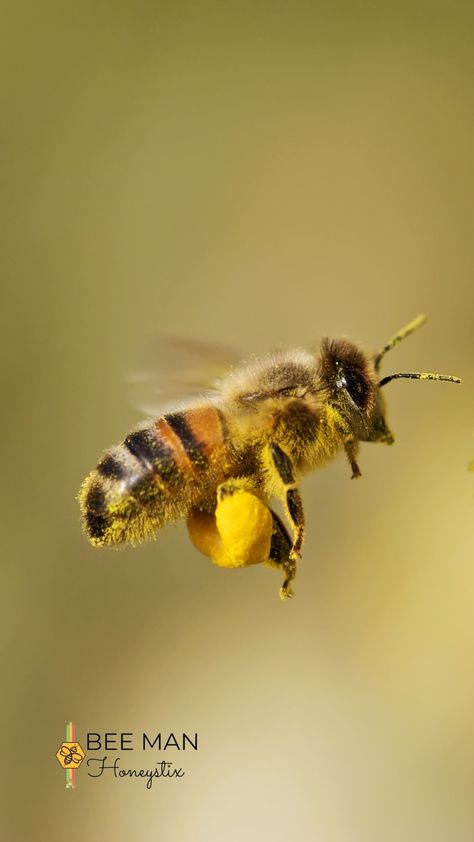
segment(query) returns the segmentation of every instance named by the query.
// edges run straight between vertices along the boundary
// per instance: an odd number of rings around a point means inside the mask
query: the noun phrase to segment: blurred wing
[[[191,399],[206,394],[218,394],[218,380],[241,359],[235,349],[195,339],[159,336],[153,339],[146,351],[146,358],[138,363],[126,373],[131,403],[142,412],[152,416],[161,415],[167,408],[174,407]]]

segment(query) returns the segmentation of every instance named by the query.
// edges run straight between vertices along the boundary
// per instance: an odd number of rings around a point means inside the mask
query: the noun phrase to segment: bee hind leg
[[[291,598],[293,594],[291,583],[296,574],[296,564],[292,552],[292,542],[284,525],[278,515],[253,493],[248,479],[230,479],[218,487],[217,496],[216,520],[219,532],[230,557],[238,556],[242,567],[261,562],[284,572],[285,578],[279,593],[281,599]]]
[[[211,559],[217,566],[232,568],[249,566],[267,561],[270,553],[273,523],[270,511],[263,501],[254,494],[247,479],[233,478],[219,485],[217,490],[215,511],[209,512],[192,511],[188,519],[187,524],[191,539],[197,548]]]
[[[292,543],[288,533],[283,523],[276,513],[270,509],[273,521],[273,527],[269,557],[266,564],[284,572],[285,578],[279,592],[280,597],[282,600],[293,597],[292,582],[296,574],[296,561],[291,557]]]
[[[232,568],[245,567],[260,563],[270,566],[283,572],[285,577],[280,593],[282,599],[292,596],[291,584],[296,572],[296,565],[291,556],[292,544],[287,532],[280,519],[255,493],[247,479],[233,478],[220,485],[217,490],[217,498],[215,512],[203,512],[196,509],[191,512],[187,521],[188,530],[192,541],[196,548],[220,567]]]
[[[303,505],[300,493],[296,485],[293,466],[291,459],[277,444],[272,444],[270,450],[273,466],[278,476],[278,482],[281,488],[286,511],[289,520],[293,531],[293,540],[290,552],[290,559],[294,561],[301,557],[301,551],[304,539],[304,524],[305,526]]]

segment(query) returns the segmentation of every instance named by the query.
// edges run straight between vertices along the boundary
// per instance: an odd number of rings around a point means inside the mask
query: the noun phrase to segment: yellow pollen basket
[[[234,493],[220,496],[218,490],[218,501],[215,513],[211,514],[195,511],[187,520],[188,531],[192,542],[197,549],[212,560],[214,564],[222,567],[233,568],[268,562],[273,528],[273,520],[269,509],[255,495],[244,489],[236,489]]]

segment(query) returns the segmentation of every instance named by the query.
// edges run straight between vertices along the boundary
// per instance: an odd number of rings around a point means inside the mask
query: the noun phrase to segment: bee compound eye
[[[358,408],[363,408],[366,402],[368,389],[366,381],[362,376],[354,372],[345,373],[343,379],[343,386],[347,391],[349,395]]]

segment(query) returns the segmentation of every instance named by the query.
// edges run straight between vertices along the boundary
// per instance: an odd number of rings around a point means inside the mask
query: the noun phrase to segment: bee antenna
[[[445,375],[437,373],[419,372],[412,372],[408,373],[396,373],[385,377],[377,384],[381,387],[393,380],[401,378],[423,380],[434,380],[451,382],[456,383],[462,383],[462,380],[458,377],[449,375]]]
[[[381,362],[385,354],[389,351],[418,328],[422,326],[426,321],[426,315],[421,314],[413,320],[393,336],[389,341],[376,355],[374,361],[374,366],[377,372],[380,368]]]

